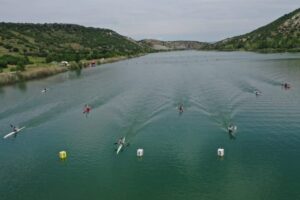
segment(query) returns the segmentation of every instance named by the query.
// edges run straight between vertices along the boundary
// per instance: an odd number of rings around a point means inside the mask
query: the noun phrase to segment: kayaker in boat
[[[86,116],[90,113],[91,109],[91,108],[87,103],[84,108],[83,114],[86,114]]]
[[[119,145],[124,145],[123,139],[125,138],[123,137],[122,137],[114,144]]]
[[[178,109],[181,114],[184,110],[183,109],[183,104],[181,103],[178,108]]]
[[[290,84],[289,84],[285,82],[286,83],[282,84],[285,89],[289,89],[290,88]]]
[[[118,145],[124,144],[123,143],[122,138],[118,140]]]
[[[228,127],[228,132],[231,133],[234,131],[235,127],[233,124],[230,124]]]
[[[256,96],[261,95],[261,92],[259,90],[255,90],[255,92],[254,92]]]
[[[15,125],[10,124],[11,129],[12,127],[13,132],[17,132],[18,131],[17,127],[13,126]]]

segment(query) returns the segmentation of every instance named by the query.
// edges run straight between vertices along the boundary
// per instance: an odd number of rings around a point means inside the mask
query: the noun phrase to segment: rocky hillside
[[[258,29],[246,34],[239,36],[223,40],[219,42],[213,44],[209,46],[209,49],[224,50],[239,50],[262,51],[300,51],[300,8],[288,14],[283,16],[271,23]]]
[[[140,40],[139,43],[144,46],[146,45],[154,50],[159,51],[178,50],[186,50],[195,49],[197,50],[202,49],[208,45],[208,43],[206,43],[195,41],[163,41],[150,39]]]
[[[9,57],[11,62],[13,56],[27,59],[27,57],[34,58],[30,60],[44,60],[44,62],[60,61],[64,60],[69,61],[77,61],[83,59],[90,59],[105,58],[119,56],[126,56],[135,55],[141,53],[148,52],[150,49],[138,43],[111,30],[105,29],[87,27],[70,24],[41,24],[7,23],[0,23],[0,57],[6,55],[5,59]]]

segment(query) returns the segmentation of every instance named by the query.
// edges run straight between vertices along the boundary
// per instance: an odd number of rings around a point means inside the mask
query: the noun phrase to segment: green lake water
[[[152,54],[142,57],[86,69],[80,72],[68,72],[45,79],[0,88],[0,200],[79,200],[83,199],[124,200],[181,200],[185,199],[192,200],[255,200],[260,199],[273,200],[300,199],[300,54],[261,54],[241,52],[207,52],[185,51]],[[117,156],[114,144],[120,136],[125,136],[130,145]],[[11,131],[10,124],[27,127],[15,137],[1,139],[4,135]],[[231,122],[237,125],[237,132],[230,136],[225,129]],[[89,116],[85,117],[82,113],[85,104],[89,104],[93,108]],[[69,157],[64,161],[59,160],[58,152],[62,150],[66,150]],[[219,146],[225,148],[225,156],[221,158],[216,157]],[[144,148],[144,156],[140,158],[135,157],[137,148]],[[292,85],[291,89],[285,90],[280,86],[285,81]],[[180,115],[176,107],[182,102],[184,106],[184,113]],[[259,97],[253,93],[256,89],[263,93]],[[50,90],[42,95],[41,90],[46,87]]]

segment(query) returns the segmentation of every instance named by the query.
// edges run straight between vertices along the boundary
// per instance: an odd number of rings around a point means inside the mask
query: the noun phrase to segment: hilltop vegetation
[[[201,42],[195,41],[163,41],[151,39],[147,39],[139,41],[140,44],[148,46],[152,49],[154,50],[161,51],[180,50],[188,50],[195,49],[193,50],[202,49],[206,47],[207,47],[208,43]]]
[[[11,23],[0,23],[0,68],[6,67],[8,64],[22,66],[27,64],[36,62],[49,63],[53,61],[74,61],[87,60],[120,56],[130,56],[148,52],[150,49],[138,43],[111,30],[105,29],[86,27],[70,24],[33,24]]]
[[[249,51],[272,52],[282,52],[286,51],[293,52],[300,52],[300,9],[296,10],[283,16],[271,23],[265,26],[259,28],[249,33],[243,35],[230,38],[213,43],[209,43],[193,41],[170,41],[148,40],[150,39],[139,41],[140,44],[146,45],[155,50],[161,51],[194,49],[197,50],[220,50],[224,51],[244,50]]]
[[[214,44],[210,45],[208,49],[221,50],[237,50],[260,51],[273,52],[288,51],[300,51],[300,9],[296,10],[283,16],[271,23],[258,29],[246,34],[239,36],[223,40]]]

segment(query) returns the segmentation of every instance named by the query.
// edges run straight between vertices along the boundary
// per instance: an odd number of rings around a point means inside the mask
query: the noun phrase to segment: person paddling
[[[46,88],[45,88],[40,92],[45,93],[49,90]]]
[[[120,144],[124,145],[123,141],[123,137],[118,140],[118,145],[122,145]]]
[[[90,113],[91,109],[91,108],[87,103],[84,108],[83,114],[87,115],[85,116],[88,117],[86,116]]]
[[[184,111],[183,108],[183,104],[181,103],[178,108],[180,113],[182,113]]]
[[[283,84],[283,85],[285,89],[289,89],[290,88],[290,84],[286,83]]]
[[[10,124],[11,129],[12,127],[13,132],[17,132],[18,131],[17,127],[13,126],[15,125]]]

